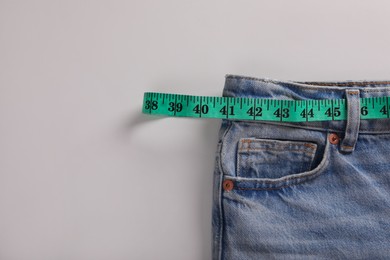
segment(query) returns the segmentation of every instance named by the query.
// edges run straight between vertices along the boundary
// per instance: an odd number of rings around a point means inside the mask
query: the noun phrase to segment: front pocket
[[[237,154],[237,176],[239,177],[263,179],[261,178],[273,179],[280,178],[284,176],[304,172],[311,170],[312,164],[314,160],[317,149],[317,144],[312,142],[270,139],[246,138],[240,138]]]

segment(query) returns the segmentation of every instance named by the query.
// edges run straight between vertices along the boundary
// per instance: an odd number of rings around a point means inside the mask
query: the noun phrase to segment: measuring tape
[[[216,118],[225,119],[270,121],[299,122],[323,121],[336,120],[347,120],[347,114],[346,99],[300,100],[283,100],[252,98],[200,96],[147,92],[144,95],[143,108],[142,112],[148,114],[162,115],[176,117]],[[389,110],[390,96],[388,97],[380,97],[360,98],[360,111],[361,119],[382,119],[389,118]]]

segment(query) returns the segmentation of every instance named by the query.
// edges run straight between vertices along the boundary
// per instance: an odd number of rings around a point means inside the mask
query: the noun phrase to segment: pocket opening
[[[237,177],[265,179],[277,179],[289,175],[311,170],[316,157],[317,150],[317,143],[306,141],[301,141],[277,139],[247,138],[240,138],[237,153],[237,160],[236,175]]]

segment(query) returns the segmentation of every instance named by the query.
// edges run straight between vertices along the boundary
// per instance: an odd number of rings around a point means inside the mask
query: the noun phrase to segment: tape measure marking
[[[188,117],[211,118],[264,121],[299,122],[324,121],[347,120],[347,108],[345,99],[298,100],[286,100],[232,97],[221,97],[201,96],[174,94],[166,93],[146,92],[144,96],[142,112],[148,114],[162,115],[176,117]],[[390,96],[380,97],[360,98],[360,116],[362,120],[367,119],[382,119],[389,118],[389,102]]]

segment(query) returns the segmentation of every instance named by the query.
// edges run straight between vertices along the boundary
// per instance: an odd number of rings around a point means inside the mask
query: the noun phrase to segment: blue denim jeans
[[[390,119],[360,120],[360,98],[390,96],[390,82],[380,81],[306,82],[283,81],[227,75],[224,89],[223,96],[298,100],[305,99],[347,99],[348,120],[292,123],[278,122],[223,120],[220,129],[215,162],[212,223],[213,229],[213,259],[390,259]]]

